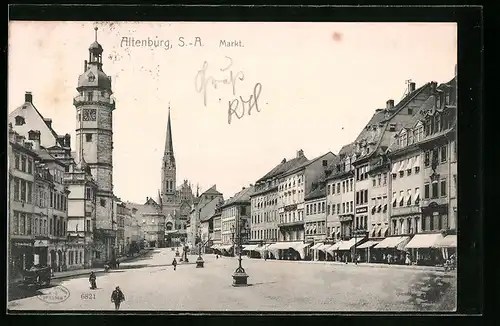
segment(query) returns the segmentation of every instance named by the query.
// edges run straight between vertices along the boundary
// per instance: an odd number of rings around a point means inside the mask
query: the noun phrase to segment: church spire
[[[170,105],[169,103],[168,112],[168,120],[167,125],[166,138],[164,154],[173,156],[173,146],[172,135],[171,126],[170,109]]]

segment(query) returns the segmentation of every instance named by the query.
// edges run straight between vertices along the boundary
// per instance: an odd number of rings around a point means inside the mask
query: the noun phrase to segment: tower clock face
[[[83,112],[83,121],[95,121],[96,119],[96,109],[84,109]]]

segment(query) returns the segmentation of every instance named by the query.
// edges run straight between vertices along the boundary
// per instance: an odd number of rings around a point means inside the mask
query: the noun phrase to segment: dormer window
[[[20,116],[16,116],[15,119],[15,125],[23,125],[25,124],[25,120],[24,117]]]
[[[95,76],[92,72],[88,74],[88,81],[90,82],[94,82],[95,80]]]
[[[393,132],[396,131],[396,124],[392,123],[389,125],[389,131]]]

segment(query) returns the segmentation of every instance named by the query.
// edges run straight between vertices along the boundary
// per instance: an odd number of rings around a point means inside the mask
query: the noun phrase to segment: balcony
[[[74,106],[87,105],[103,105],[108,107],[114,110],[115,108],[115,101],[113,98],[100,95],[93,94],[93,96],[91,97],[87,97],[79,95],[73,98],[73,104]]]

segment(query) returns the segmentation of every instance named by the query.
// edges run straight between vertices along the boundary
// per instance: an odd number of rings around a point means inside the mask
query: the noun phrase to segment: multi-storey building
[[[131,210],[133,214],[139,222],[143,243],[148,247],[163,247],[165,238],[165,220],[166,218],[163,213],[162,208],[153,198],[146,197],[146,202],[142,205],[129,202],[126,203],[127,208]]]
[[[125,203],[120,200],[119,198],[115,197],[115,206],[114,210],[115,216],[114,221],[116,221],[116,241],[115,246],[117,250],[116,254],[119,256],[122,256],[126,254],[126,244],[127,244],[125,236],[125,222],[130,215],[130,208],[127,207]]]
[[[215,199],[218,201],[223,200],[223,194],[216,190],[216,185],[214,185],[208,189],[194,199],[194,204],[190,212],[189,219],[187,225],[187,243],[188,247],[194,250],[199,239],[201,223],[200,216],[201,218],[201,211],[204,207]]]
[[[279,229],[278,228],[278,191],[279,177],[284,173],[308,161],[306,157],[302,155],[289,160],[283,159],[280,163],[255,183],[255,191],[251,197],[251,237],[250,242],[261,245],[256,249],[264,247],[262,245],[273,243],[277,241]]]
[[[249,187],[243,187],[241,191],[237,193],[232,197],[225,201],[221,208],[221,229],[222,245],[219,250],[225,254],[231,255],[237,253],[235,250],[234,245],[241,241],[241,244],[248,244],[250,237],[250,225],[251,207],[250,196],[254,193],[255,189],[254,185]]]
[[[327,186],[326,190],[327,196],[327,231],[332,241],[337,242],[343,239],[349,239],[351,236],[351,232],[354,214],[354,170],[352,164],[354,158],[352,153],[353,149],[353,144],[349,144],[342,147],[336,160],[334,160],[329,168],[331,174],[326,178]]]
[[[431,96],[415,116],[415,122],[412,129],[408,129],[406,134],[397,139],[400,149],[404,152],[410,152],[415,146],[423,153],[418,157],[423,158],[422,165],[420,189],[424,192],[414,199],[422,197],[419,203],[422,213],[420,219],[405,220],[396,215],[391,216],[393,225],[399,231],[417,233],[407,245],[406,248],[412,250],[412,259],[420,263],[434,263],[442,258],[440,249],[433,249],[449,234],[455,235],[457,226],[456,211],[456,195],[457,191],[456,178],[457,150],[456,139],[456,88],[456,77],[449,82],[437,87],[437,83],[432,83],[431,90]],[[409,204],[411,198],[407,195],[405,204]],[[411,143],[408,140],[408,135],[413,135]],[[408,227],[408,222],[412,222],[413,229]]]
[[[204,252],[209,248],[213,246],[213,217],[218,206],[220,206],[223,202],[222,196],[217,196],[203,206],[199,207],[197,212],[200,223],[200,227],[198,231],[197,237],[199,242],[199,248]]]
[[[326,197],[326,181],[324,175],[315,186],[314,183],[311,190],[305,197],[305,204],[306,210],[304,218],[305,226],[304,225],[305,233],[305,241],[308,243],[313,243],[316,245],[323,242],[327,239],[327,222],[326,218],[328,209]],[[310,257],[318,259],[319,252],[317,251],[310,251],[311,256],[317,256],[315,257]]]
[[[8,231],[9,239],[8,244],[9,270],[9,279],[17,278],[22,275],[22,271],[29,268],[35,263],[34,258],[35,250],[34,246],[35,234],[33,231],[33,220],[35,204],[33,200],[33,194],[35,182],[35,173],[37,173],[35,166],[35,161],[37,158],[37,154],[32,148],[32,144],[26,142],[24,137],[13,131],[12,124],[9,124],[8,165],[9,180]],[[39,199],[45,207],[47,196]],[[43,259],[42,263],[47,261],[47,255]],[[39,172],[49,173],[45,169]]]
[[[304,226],[304,209],[305,211],[304,200],[305,194],[311,191],[313,181],[324,174],[328,166],[336,156],[333,153],[329,152],[318,157],[301,164],[297,167],[292,169],[281,175],[279,181],[278,198],[279,228],[278,241],[296,241],[303,242],[305,239]],[[303,150],[297,151],[297,157],[304,156]]]
[[[212,249],[216,249],[218,247],[222,244],[221,226],[221,222],[222,204],[225,202],[221,202],[221,203],[215,210],[213,217],[213,244]]]

